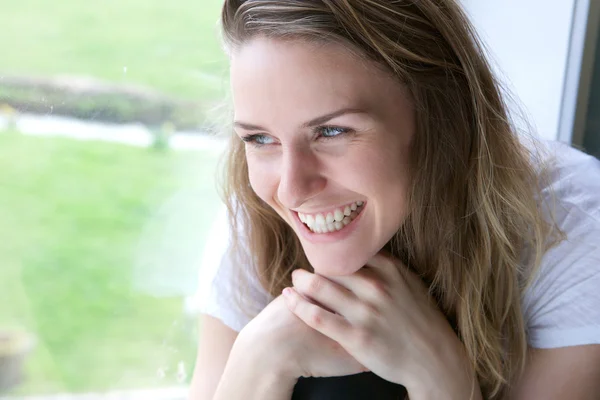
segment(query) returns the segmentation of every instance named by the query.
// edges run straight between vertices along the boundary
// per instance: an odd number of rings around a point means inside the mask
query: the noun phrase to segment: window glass
[[[140,398],[184,398],[195,358],[198,327],[189,299],[196,292],[199,261],[219,202],[215,187],[215,166],[224,144],[211,134],[211,111],[224,99],[226,63],[219,44],[217,23],[221,0],[120,0],[91,1],[0,0],[1,55],[0,60],[0,398],[16,396],[144,391]]]

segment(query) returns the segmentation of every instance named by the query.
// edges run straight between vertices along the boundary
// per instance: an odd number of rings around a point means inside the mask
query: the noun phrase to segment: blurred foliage
[[[227,90],[227,63],[220,42],[217,23],[222,0],[177,0],[173,1],[151,0],[107,0],[100,3],[69,0],[54,2],[39,0],[0,0],[0,26],[11,35],[0,35],[0,47],[4,50],[0,62],[0,103],[8,103],[22,111],[37,113],[51,113],[79,118],[121,123],[138,121],[152,127],[167,122],[174,124],[178,130],[204,130],[206,108],[221,102]],[[94,78],[99,84],[79,86],[76,80]],[[103,82],[114,85],[111,90],[98,92],[97,88]],[[135,92],[136,88],[151,88],[154,93],[150,96]],[[73,86],[53,84],[55,79],[73,80]]]
[[[0,104],[6,104],[17,111],[35,114],[54,114],[71,116],[80,119],[102,121],[116,123],[141,123],[148,126],[160,125],[165,123],[169,123],[179,130],[201,130],[205,128],[206,117],[204,113],[206,107],[201,104],[188,101],[179,101],[164,96],[156,95],[150,96],[143,93],[131,93],[131,91],[90,89],[82,91],[55,86],[47,81],[43,85],[21,79],[16,82],[5,78],[4,84],[0,86]]]

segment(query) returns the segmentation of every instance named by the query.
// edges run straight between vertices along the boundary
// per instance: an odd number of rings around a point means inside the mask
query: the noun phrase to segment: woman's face
[[[409,150],[415,127],[413,106],[403,86],[386,73],[337,44],[320,45],[299,41],[280,41],[258,37],[237,50],[231,58],[231,80],[234,104],[236,133],[245,141],[250,183],[256,194],[276,211],[292,228],[299,238],[309,260],[316,272],[326,276],[344,275],[356,272],[389,241],[399,228],[405,217]]]

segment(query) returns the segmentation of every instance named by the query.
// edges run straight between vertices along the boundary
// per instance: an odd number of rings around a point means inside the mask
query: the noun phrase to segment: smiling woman
[[[204,306],[204,322],[192,392],[192,399],[298,399],[301,377],[336,377],[364,373],[377,377],[371,389],[389,383],[404,387],[411,399],[440,398],[464,399],[545,398],[591,398],[599,389],[596,377],[600,372],[600,299],[596,292],[600,277],[600,196],[600,162],[576,150],[516,133],[498,87],[467,18],[455,1],[228,0],[223,6],[222,25],[230,58],[234,116],[225,185],[232,239]],[[573,365],[587,372],[571,377]],[[338,383],[347,389],[357,380],[350,379]],[[569,370],[559,363],[570,358]]]
[[[355,272],[367,262],[374,250],[382,248],[398,229],[404,217],[408,179],[408,164],[415,123],[409,94],[393,77],[373,63],[365,62],[338,44],[315,44],[305,41],[285,42],[257,37],[231,55],[231,77],[237,133],[245,143],[250,183],[257,196],[272,208],[289,226],[293,227],[314,270],[322,274],[337,275]],[[360,208],[360,230],[356,219],[343,230],[334,229],[335,209],[343,210],[357,202],[367,202]],[[310,223],[314,219],[314,232],[303,228],[298,213],[304,214]]]

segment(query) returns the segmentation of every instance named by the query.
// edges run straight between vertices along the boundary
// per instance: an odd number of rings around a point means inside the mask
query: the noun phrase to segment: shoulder
[[[556,142],[545,142],[546,157],[548,172],[548,184],[543,190],[544,199],[551,202],[553,193],[559,202],[566,207],[573,207],[579,209],[596,221],[600,220],[600,160],[581,151],[562,143]]]
[[[546,175],[540,201],[540,205],[548,218],[552,218],[560,229],[566,234],[566,240],[557,246],[557,251],[552,252],[553,258],[559,258],[580,246],[590,245],[595,248],[600,244],[599,232],[600,228],[600,160],[565,144],[557,142],[544,142],[546,150],[544,164]]]
[[[209,239],[206,244],[200,266],[198,290],[195,296],[199,312],[212,316],[220,320],[235,331],[239,331],[272,300],[272,296],[262,287],[256,275],[249,254],[247,243],[243,235],[243,229],[238,226],[235,232],[232,232],[226,211],[221,209],[211,228]],[[234,247],[232,239],[234,235],[238,236],[238,245]]]
[[[540,348],[550,348],[595,343],[600,343],[600,249],[600,161],[567,145],[555,142],[544,142],[547,173],[546,185],[543,189],[541,200],[543,209],[551,214],[557,225],[566,234],[566,239],[545,253],[539,270],[524,294],[523,304],[530,345]]]

